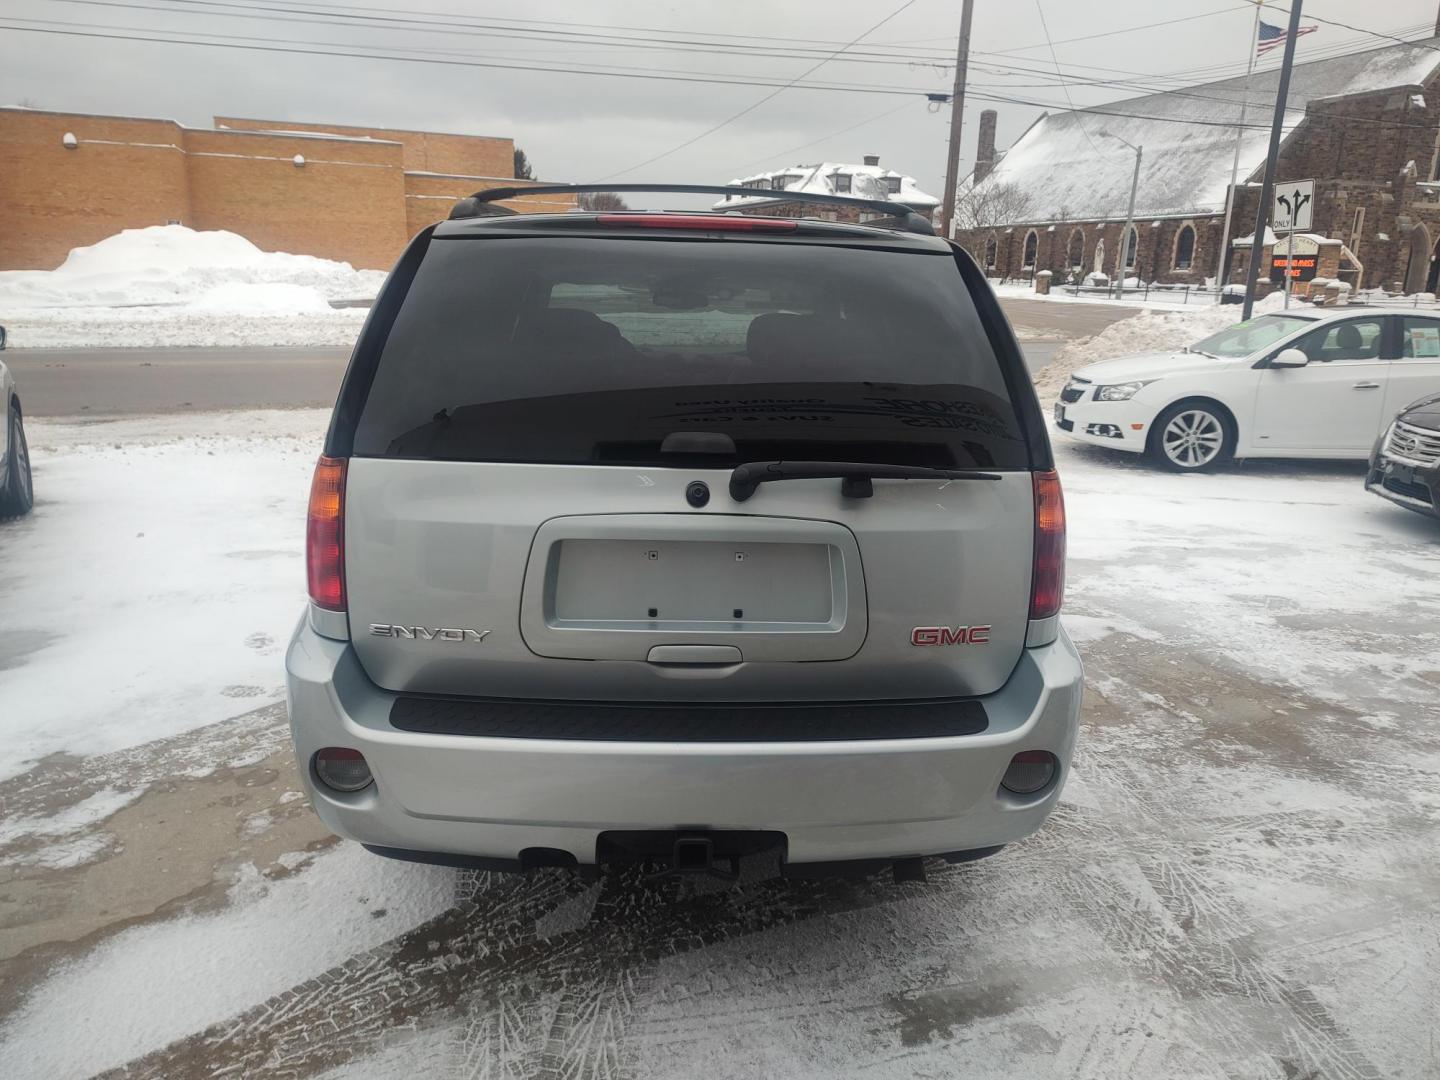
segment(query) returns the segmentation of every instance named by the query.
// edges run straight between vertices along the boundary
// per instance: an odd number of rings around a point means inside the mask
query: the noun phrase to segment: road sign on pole
[[[1275,185],[1273,206],[1271,216],[1274,231],[1307,231],[1313,227],[1314,183],[1313,179],[1281,183]]]
[[[1255,225],[1246,279],[1246,287],[1242,320],[1247,320],[1252,316],[1260,266],[1260,256],[1268,217],[1273,209],[1274,182],[1295,48],[1303,4],[1303,0],[1291,0],[1290,17],[1284,50],[1284,58],[1281,66],[1260,197],[1257,201]]]
[[[1276,184],[1271,215],[1274,230],[1288,232],[1284,287],[1284,308],[1289,308],[1294,272],[1294,241],[1296,233],[1309,230],[1313,224],[1314,179]]]

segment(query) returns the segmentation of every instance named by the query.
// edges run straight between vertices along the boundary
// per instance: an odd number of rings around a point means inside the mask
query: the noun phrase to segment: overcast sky
[[[649,0],[410,0],[0,0],[0,101],[57,110],[169,117],[200,127],[222,114],[512,136],[545,179],[610,179],[719,183],[763,169],[823,160],[856,161],[871,152],[936,194],[942,190],[948,111],[929,107],[923,94],[950,89],[960,0],[728,0],[698,4]],[[977,114],[986,106],[1000,109],[1000,147],[1011,143],[1041,111],[1032,105],[979,101],[980,94],[1059,106],[1083,106],[1137,95],[1143,87],[1172,87],[1243,72],[1254,8],[1244,0],[977,0],[961,169],[973,165]],[[721,85],[213,48],[25,32],[15,26],[128,35],[227,35],[232,43],[374,50],[432,59],[787,82],[891,15],[855,47],[867,62],[837,56],[805,79],[855,91],[790,88],[712,134],[637,170],[637,166],[688,141],[772,93],[775,87]],[[1440,0],[1307,0],[1305,14],[1410,39],[1432,33]],[[1319,22],[1320,30],[1301,39],[1299,59],[1387,44],[1367,34]],[[1069,86],[1058,84],[1041,12]],[[380,21],[386,15],[431,22],[434,29]],[[1270,0],[1264,18],[1283,26],[1287,16]],[[584,44],[577,32],[625,38]],[[786,55],[756,55],[760,45]],[[1130,86],[1095,86],[1107,78]]]

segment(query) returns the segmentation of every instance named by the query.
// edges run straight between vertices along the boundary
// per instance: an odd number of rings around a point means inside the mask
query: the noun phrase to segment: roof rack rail
[[[573,194],[608,192],[663,192],[689,194],[736,195],[749,198],[767,198],[771,201],[806,202],[840,205],[866,210],[898,220],[900,230],[927,235],[935,235],[930,220],[904,203],[804,192],[748,188],[733,186],[636,183],[598,184],[551,184],[522,187],[500,187],[481,191],[457,201],[449,216],[450,220],[489,216],[508,216],[518,212],[496,205],[497,201],[531,195]]]

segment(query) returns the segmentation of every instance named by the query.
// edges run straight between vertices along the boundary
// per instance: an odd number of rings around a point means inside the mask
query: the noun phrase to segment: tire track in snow
[[[770,882],[725,892],[676,899],[672,886],[640,882],[634,872],[607,877],[593,920],[583,930],[545,939],[535,936],[533,924],[575,887],[559,874],[514,879],[476,892],[475,903],[451,910],[389,944],[378,947],[244,1013],[103,1075],[109,1080],[155,1080],[194,1073],[292,1078],[309,1076],[373,1050],[385,1032],[447,1017],[467,1021],[466,1045],[488,1044],[495,1053],[483,1057],[488,1076],[610,1078],[625,1075],[614,1038],[623,1031],[644,968],[655,960],[812,917],[902,900],[915,894],[918,886],[876,882]]]
[[[1127,898],[1112,889],[1124,877],[1074,877],[1067,882],[1082,889],[1069,893],[1078,915],[1119,948],[1144,957],[1142,971],[1182,993],[1205,998],[1215,1010],[1216,1036],[1244,1052],[1267,1055],[1296,1077],[1310,1072],[1327,1080],[1383,1080],[1382,1074],[1310,988],[1295,983],[1247,940],[1254,930],[1254,917],[1223,884],[1204,873],[1221,841],[1269,827],[1289,836],[1295,820],[1306,828],[1315,815],[1285,808],[1271,814],[1197,821],[1181,807],[1169,806],[1136,775],[1169,754],[1141,745],[1127,752],[1088,756],[1087,783],[1106,792],[1111,808],[1108,816],[1145,885]],[[1246,1003],[1269,1005],[1279,1013],[1272,1032],[1257,1032],[1244,1016]],[[1167,700],[1165,709],[1181,721],[1190,717]],[[1164,913],[1157,919],[1152,904]],[[1361,779],[1352,773],[1348,785]],[[1089,663],[1098,667],[1093,651]]]

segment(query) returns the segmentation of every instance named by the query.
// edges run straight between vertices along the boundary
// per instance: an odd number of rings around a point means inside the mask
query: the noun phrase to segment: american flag
[[[1284,45],[1289,35],[1288,29],[1260,21],[1257,47],[1257,55],[1263,55],[1276,48]],[[1296,34],[1297,38],[1318,30],[1318,26],[1312,25],[1298,27]]]

